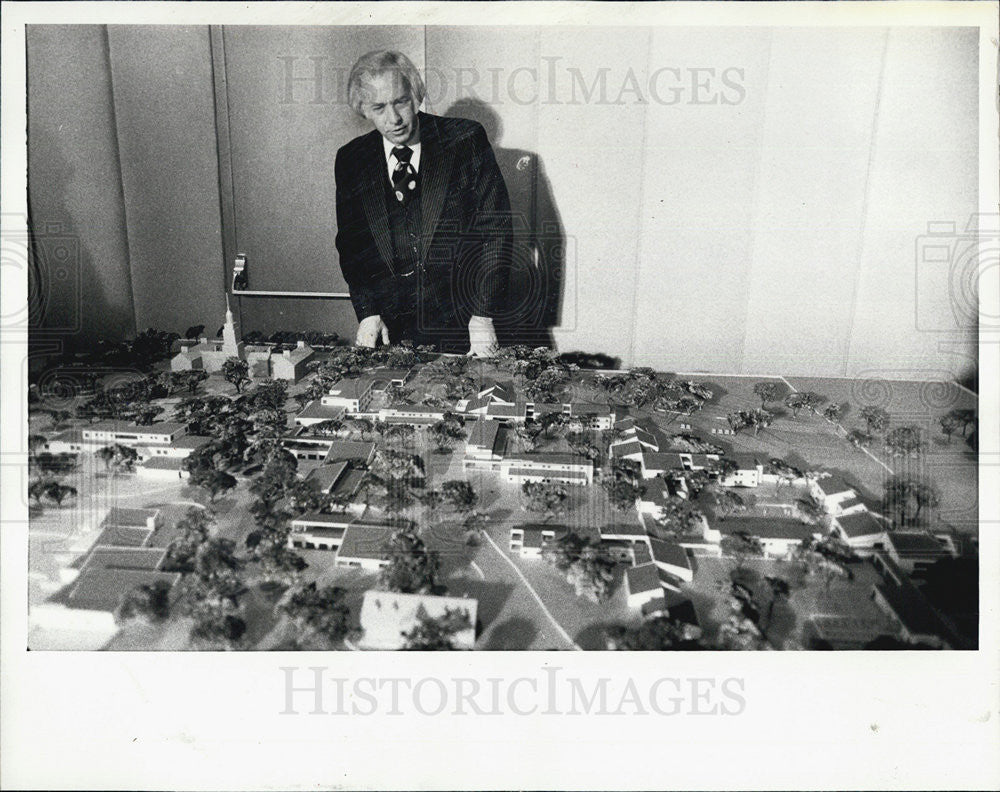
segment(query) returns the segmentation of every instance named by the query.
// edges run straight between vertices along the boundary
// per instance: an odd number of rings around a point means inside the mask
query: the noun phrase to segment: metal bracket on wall
[[[238,253],[235,258],[232,276],[231,290],[234,295],[243,296],[288,298],[341,299],[350,299],[350,294],[345,292],[314,292],[263,290],[251,290],[247,288],[249,284],[249,278],[247,256],[243,253]]]

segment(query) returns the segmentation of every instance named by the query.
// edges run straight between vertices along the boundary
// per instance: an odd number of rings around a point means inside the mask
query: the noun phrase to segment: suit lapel
[[[380,134],[376,131],[371,134],[371,143],[367,148],[362,166],[362,186],[361,195],[363,207],[378,250],[389,271],[395,274],[387,204],[385,195],[384,182],[387,178],[386,163]]]
[[[440,136],[435,117],[420,113],[420,137],[422,148],[420,165],[421,177],[421,206],[423,243],[422,248],[422,261],[426,259],[431,240],[442,211],[448,182],[454,157],[454,148],[445,145]]]

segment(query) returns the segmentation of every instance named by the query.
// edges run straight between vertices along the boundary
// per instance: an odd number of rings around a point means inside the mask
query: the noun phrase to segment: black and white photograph
[[[997,178],[997,23],[994,3],[418,3],[100,4],[5,3],[3,118],[3,165],[3,652],[11,781],[30,788],[664,788],[911,788],[993,788],[999,783],[996,612],[1000,211]],[[38,702],[51,699],[77,719],[105,710],[92,757],[78,744],[54,767],[39,752],[50,722]],[[670,765],[619,775],[662,730]],[[360,747],[325,775],[313,751],[343,738]],[[742,767],[764,762],[760,780],[713,765],[713,733]],[[288,760],[254,755],[253,720],[268,721],[259,739],[293,745]],[[826,778],[799,752],[856,753]],[[480,721],[490,730],[449,772],[445,759]],[[424,755],[412,736],[425,728],[447,735]],[[820,706],[831,714],[811,735],[800,730]],[[74,684],[57,694],[55,677],[75,665]],[[585,743],[627,724],[589,757]],[[69,722],[54,727],[57,746],[72,740]],[[154,749],[177,770],[149,767]],[[228,778],[208,758],[241,766]],[[211,732],[184,700],[227,733]],[[96,756],[127,758],[100,771]]]

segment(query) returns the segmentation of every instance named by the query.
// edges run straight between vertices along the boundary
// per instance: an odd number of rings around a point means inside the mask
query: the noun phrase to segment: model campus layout
[[[29,395],[29,644],[31,649],[815,649],[966,649],[978,646],[976,395],[955,383],[672,374],[641,368],[618,370],[605,357],[512,346],[487,359],[447,356],[409,347],[357,348],[317,333],[243,337],[229,312],[219,338],[148,331],[129,341],[50,361],[32,374]]]

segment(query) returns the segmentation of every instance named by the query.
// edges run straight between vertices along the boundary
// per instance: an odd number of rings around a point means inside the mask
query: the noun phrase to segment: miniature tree
[[[733,556],[736,562],[736,570],[741,571],[745,569],[747,561],[753,557],[761,557],[764,553],[763,546],[759,538],[746,531],[737,531],[726,536],[721,540],[720,545],[722,552]]]
[[[653,532],[660,538],[674,538],[695,532],[703,525],[704,517],[703,512],[684,498],[673,496],[667,500],[655,519]]]
[[[643,494],[644,487],[640,486],[625,478],[607,478],[603,482],[610,504],[618,511],[627,511],[636,507],[636,500]]]
[[[826,406],[823,411],[823,416],[829,423],[836,423],[839,419],[843,408],[842,405],[836,402],[832,402]]]
[[[865,449],[869,447],[874,439],[872,435],[859,429],[853,429],[847,434],[846,439],[856,448],[861,449]]]
[[[294,590],[281,608],[295,627],[300,639],[307,643],[318,639],[327,646],[337,646],[351,633],[350,610],[346,601],[346,591],[342,588],[334,586],[318,588],[315,581]]]
[[[770,597],[767,610],[767,629],[769,630],[772,625],[773,614],[776,604],[780,601],[787,601],[791,593],[791,587],[787,580],[778,576],[764,576],[770,591]],[[762,634],[766,636],[766,633],[762,630]]]
[[[210,502],[214,503],[217,496],[236,487],[237,483],[236,479],[230,474],[224,471],[214,470],[200,482],[200,486],[208,492]]]
[[[122,471],[131,472],[138,458],[138,454],[137,450],[129,446],[118,444],[111,446],[111,467],[116,471]],[[104,459],[103,454],[100,458]]]
[[[73,416],[68,410],[60,409],[47,410],[52,419],[53,428],[58,430]]]
[[[208,378],[208,373],[203,370],[192,370],[183,372],[184,376],[184,384],[187,388],[189,393],[193,395],[200,383]]]
[[[192,507],[187,510],[185,515],[176,525],[178,535],[168,547],[162,567],[165,571],[188,573],[194,571],[194,558],[198,549],[209,538],[209,527],[211,522],[205,510]]]
[[[817,406],[825,399],[814,392],[807,392],[793,391],[786,395],[783,403],[793,411],[793,417],[796,417],[801,409],[809,409],[815,413]]]
[[[887,433],[885,437],[885,449],[892,457],[904,457],[918,454],[924,447],[919,428],[915,426],[900,426]]]
[[[346,427],[343,421],[336,419],[328,419],[315,424],[308,428],[311,434],[326,436],[335,436],[343,433]]]
[[[401,446],[407,446],[413,442],[416,432],[415,428],[412,425],[404,423],[388,424],[384,432],[385,439]]]
[[[870,435],[884,432],[888,428],[890,417],[887,411],[881,407],[869,405],[861,409],[859,415],[866,422],[867,432]]]
[[[228,358],[223,364],[222,371],[223,375],[226,380],[234,385],[237,393],[241,393],[243,385],[250,381],[249,372],[249,364],[246,360],[242,360],[234,356]]]
[[[69,497],[77,496],[77,489],[69,485],[65,485],[58,481],[49,481],[44,488],[44,494],[56,502],[57,506],[61,506],[63,501]]]
[[[565,511],[568,494],[565,486],[559,484],[551,483],[524,481],[522,485],[522,492],[526,499],[525,508],[532,511],[545,513],[545,519],[549,519]]]
[[[570,417],[564,413],[560,412],[550,412],[542,416],[539,422],[543,433],[550,436],[553,427],[564,427],[570,422]]]
[[[614,574],[614,563],[597,544],[587,543],[581,550],[578,558],[574,560],[566,574],[568,582],[575,587],[577,596],[582,596],[594,602],[603,602],[608,598],[613,588]]]
[[[896,515],[901,525],[918,522],[922,508],[935,508],[939,503],[940,498],[936,487],[929,482],[899,475],[890,478],[886,483],[883,503],[886,512]],[[911,507],[915,508],[911,514]]]
[[[769,458],[764,472],[778,476],[778,482],[776,486],[780,486],[781,482],[784,482],[790,486],[792,482],[803,477],[803,472],[779,458]]]
[[[452,505],[457,511],[464,512],[472,511],[478,503],[478,497],[473,488],[468,482],[461,480],[450,480],[445,482],[441,486],[441,493],[444,500]]]
[[[608,649],[622,651],[657,651],[700,650],[705,649],[700,639],[701,631],[695,626],[672,619],[668,616],[658,616],[651,619],[647,619],[637,626],[629,627],[617,625],[605,629],[605,642]]]
[[[115,613],[115,619],[117,623],[121,624],[133,619],[138,619],[150,624],[162,623],[170,616],[170,584],[162,580],[158,580],[151,584],[143,584],[135,587],[126,593]]]
[[[374,429],[373,422],[369,419],[357,417],[353,417],[344,419],[343,424],[350,429],[359,433],[362,440],[366,440],[366,435],[370,435]]]
[[[445,613],[437,617],[432,617],[424,611],[417,614],[417,623],[411,630],[403,633],[405,650],[429,651],[442,651],[454,650],[454,636],[471,626],[468,611],[461,608],[446,608]]]
[[[765,410],[755,408],[752,410],[738,411],[727,415],[727,419],[734,432],[738,432],[744,428],[753,428],[755,437],[759,434],[760,429],[769,427],[773,419],[773,414]]]
[[[561,536],[554,541],[544,544],[541,551],[542,558],[550,565],[563,572],[567,572],[575,561],[579,558],[586,541],[579,535],[571,531]]]
[[[210,612],[197,621],[191,633],[192,644],[197,648],[205,650],[230,650],[242,647],[242,640],[247,628],[245,621],[241,617],[230,614],[219,614]]]
[[[294,484],[296,480],[297,461],[293,455],[279,447],[268,458],[261,472],[250,486],[250,491],[267,504],[272,504],[285,495],[288,488]]]
[[[952,411],[938,419],[942,431],[948,439],[950,445],[952,434],[964,429],[961,419],[955,415],[955,411]]]
[[[814,495],[810,494],[803,498],[797,499],[795,503],[796,507],[803,519],[803,522],[814,523],[822,522],[828,515],[824,503]]]
[[[467,545],[474,546],[478,545],[481,536],[491,518],[489,514],[478,511],[471,511],[466,515],[462,525],[465,536],[465,542]]]
[[[443,452],[454,446],[458,442],[466,438],[462,420],[457,416],[451,413],[445,413],[443,419],[431,425],[429,432],[432,439],[439,451]]]
[[[766,381],[756,383],[753,387],[753,391],[761,400],[760,409],[764,410],[768,402],[773,400],[777,394],[778,388],[777,383]]]
[[[427,549],[424,543],[411,527],[395,530],[384,551],[389,561],[388,565],[380,570],[378,577],[379,589],[403,593],[430,593],[436,588],[439,568],[439,560],[436,553]]]
[[[853,574],[844,564],[851,556],[850,548],[836,540],[829,538],[821,540],[811,538],[801,542],[792,552],[792,559],[806,576],[822,576],[825,590],[829,590],[833,580],[840,578],[852,578]]]
[[[249,394],[252,409],[268,409],[283,412],[288,398],[287,393],[287,382],[283,380],[277,380],[268,378],[258,382],[253,392]]]
[[[260,550],[256,555],[259,565],[261,581],[266,584],[288,586],[296,584],[301,574],[308,566],[306,562],[302,557],[283,542],[267,542],[259,545]]]

